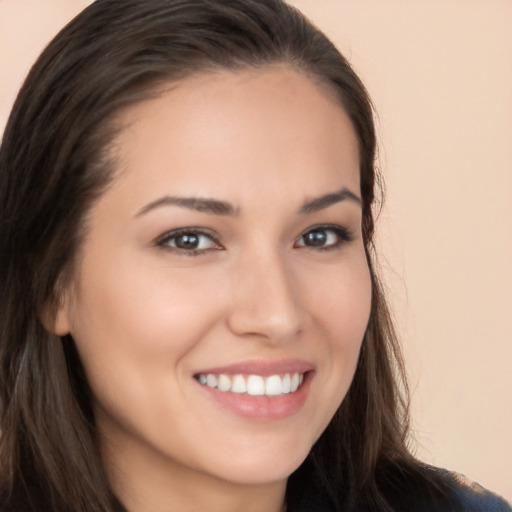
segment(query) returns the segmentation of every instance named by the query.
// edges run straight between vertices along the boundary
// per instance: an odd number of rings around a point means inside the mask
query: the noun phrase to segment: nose
[[[239,336],[246,336],[259,337],[268,343],[277,344],[292,340],[301,332],[304,315],[297,291],[297,284],[290,269],[286,266],[278,255],[266,256],[261,255],[247,259],[238,265],[237,271],[232,274],[232,302],[230,311],[227,319],[230,330]]]

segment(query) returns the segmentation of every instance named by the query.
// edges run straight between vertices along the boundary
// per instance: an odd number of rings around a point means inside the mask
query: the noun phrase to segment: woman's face
[[[193,481],[198,477],[243,484],[282,482],[297,468],[330,421],[351,384],[370,311],[371,286],[362,238],[358,146],[349,118],[331,94],[304,76],[284,66],[255,71],[219,72],[173,84],[162,96],[134,106],[123,115],[124,128],[114,147],[119,160],[116,179],[95,204],[88,218],[88,233],[80,252],[76,272],[57,315],[55,331],[73,336],[95,398],[94,406],[103,453],[114,479],[133,482],[167,474]]]

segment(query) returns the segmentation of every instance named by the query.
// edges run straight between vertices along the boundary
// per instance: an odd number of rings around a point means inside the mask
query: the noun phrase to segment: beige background
[[[512,413],[511,408],[512,368],[512,0],[292,0],[333,38],[361,75],[373,97],[378,112],[381,143],[380,165],[387,180],[387,202],[379,224],[384,268],[409,365],[413,397],[414,426],[418,455],[432,463],[457,470],[512,500]],[[0,0],[0,132],[4,125],[16,91],[33,60],[52,35],[89,0]]]

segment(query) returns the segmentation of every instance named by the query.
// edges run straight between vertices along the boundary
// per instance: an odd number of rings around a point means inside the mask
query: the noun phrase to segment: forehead
[[[128,108],[121,117],[122,130],[116,142],[121,182],[141,187],[149,182],[172,183],[176,193],[191,193],[196,188],[202,194],[219,197],[231,190],[240,196],[240,185],[260,186],[271,183],[273,188],[319,188],[310,191],[311,195],[320,194],[341,178],[359,192],[359,165],[358,142],[350,120],[332,90],[315,82],[304,74],[285,66],[277,66],[272,68],[243,70],[238,72],[220,71],[194,77],[166,86],[157,97]]]

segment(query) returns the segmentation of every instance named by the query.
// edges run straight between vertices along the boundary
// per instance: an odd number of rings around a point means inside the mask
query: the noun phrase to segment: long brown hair
[[[44,327],[41,319],[51,314],[72,271],[75,256],[86,231],[87,211],[115,176],[115,163],[109,151],[117,132],[116,115],[125,108],[154,94],[159,85],[216,69],[242,70],[284,62],[334,91],[352,121],[359,143],[364,240],[373,284],[371,315],[354,380],[348,393],[332,421],[303,464],[289,479],[287,499],[290,504],[301,499],[301,490],[310,485],[321,487],[336,508],[353,507],[358,510],[395,510],[402,502],[396,500],[397,489],[407,478],[419,488],[441,492],[434,474],[414,460],[407,449],[407,390],[400,351],[377,276],[373,241],[375,192],[379,181],[375,168],[376,145],[372,106],[363,84],[333,44],[299,12],[280,0],[97,0],[63,29],[44,51],[32,69],[13,107],[0,150],[0,405],[1,409],[0,468],[1,503],[10,510],[68,512],[110,512],[122,509],[108,485],[98,448],[90,391],[72,339],[51,334]]]

